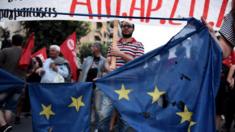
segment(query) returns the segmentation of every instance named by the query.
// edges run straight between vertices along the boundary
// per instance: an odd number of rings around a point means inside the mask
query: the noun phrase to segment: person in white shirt
[[[63,58],[59,56],[60,54],[60,47],[56,45],[51,45],[50,47],[49,54],[50,58],[46,59],[46,61],[44,62],[41,74],[42,76],[41,83],[64,83],[67,77],[68,78],[70,76],[69,71],[70,71],[69,69],[68,62]]]

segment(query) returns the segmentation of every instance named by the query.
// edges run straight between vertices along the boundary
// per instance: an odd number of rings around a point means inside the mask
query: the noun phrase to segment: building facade
[[[80,39],[80,43],[88,43],[99,42],[103,44],[108,44],[112,43],[113,33],[113,22],[95,22],[91,23],[91,30],[89,34],[85,36]],[[120,32],[120,28],[119,30],[119,38],[121,34]]]

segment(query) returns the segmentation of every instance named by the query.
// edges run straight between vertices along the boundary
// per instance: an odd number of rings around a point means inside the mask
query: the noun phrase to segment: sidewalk
[[[29,118],[23,118],[21,119],[21,123],[17,125],[14,125],[13,128],[12,132],[33,132],[32,129],[32,122],[31,117],[27,117]]]

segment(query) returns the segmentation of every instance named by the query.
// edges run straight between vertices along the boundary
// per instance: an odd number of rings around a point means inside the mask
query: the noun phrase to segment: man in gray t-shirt
[[[24,78],[24,74],[23,70],[18,67],[18,63],[21,55],[22,50],[21,43],[20,44],[16,44],[9,48],[6,48],[1,51],[0,52],[0,68],[1,68],[22,79]]]
[[[12,38],[12,44],[13,46],[9,48],[6,48],[0,51],[0,68],[1,68],[14,75],[22,79],[24,78],[24,70],[23,70],[18,67],[18,63],[21,55],[22,49],[22,44],[23,40],[22,36],[18,35],[14,35]],[[14,112],[16,111],[16,107],[19,97],[21,93],[21,88],[15,88],[15,89],[10,91],[4,92],[1,91],[0,96],[0,131],[8,131],[13,128],[8,124],[11,122],[13,113]]]

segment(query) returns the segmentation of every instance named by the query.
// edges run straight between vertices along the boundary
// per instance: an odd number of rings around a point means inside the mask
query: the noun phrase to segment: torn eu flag
[[[96,86],[111,98],[116,109],[117,109],[121,116],[120,118],[137,131],[144,132],[163,132],[168,131],[172,132],[193,131],[198,132],[204,131],[211,132],[215,131],[215,107],[214,102],[219,84],[222,53],[215,39],[210,34],[205,26],[201,22],[194,19],[191,19],[185,27],[165,45],[149,53],[144,55],[107,75],[96,82]]]

